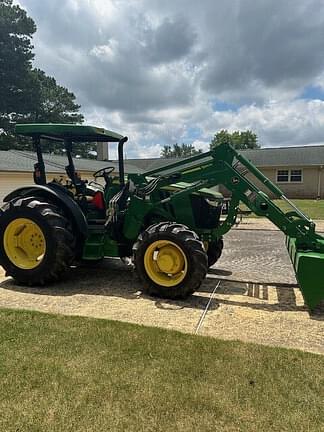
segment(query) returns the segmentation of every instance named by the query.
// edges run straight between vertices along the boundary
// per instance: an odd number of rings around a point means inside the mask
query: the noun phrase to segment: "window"
[[[277,170],[277,183],[286,183],[291,182],[293,183],[302,182],[302,170],[300,169],[290,169],[292,170],[286,169],[282,169],[284,170]]]
[[[277,173],[277,182],[288,182],[289,180],[289,170],[278,170]]]
[[[290,171],[290,182],[302,182],[302,170],[300,169],[295,169]]]

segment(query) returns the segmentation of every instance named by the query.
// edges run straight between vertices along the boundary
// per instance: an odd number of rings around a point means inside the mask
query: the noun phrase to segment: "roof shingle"
[[[297,146],[274,148],[264,148],[256,150],[242,150],[241,153],[255,165],[258,167],[283,166],[309,166],[324,165],[324,145],[311,145],[309,146]],[[34,164],[37,160],[35,153],[10,150],[12,151],[0,151],[0,171],[23,172],[32,172]],[[150,159],[129,159],[125,161],[125,173],[140,173],[172,164],[179,161],[179,158],[152,158]],[[75,162],[76,168],[82,171],[86,171],[93,172],[107,166],[115,166],[116,173],[118,170],[118,161],[100,161],[88,159],[77,159],[76,157]],[[67,157],[50,154],[44,154],[44,158],[47,171],[55,173],[64,173],[64,168],[67,164]]]
[[[254,150],[241,150],[240,153],[258,167],[281,166],[303,166],[324,165],[324,145],[311,145],[307,146],[295,146],[287,147],[265,148]],[[152,158],[150,159],[129,159],[128,162],[129,163],[147,171],[170,165],[175,162],[187,159],[185,158]]]
[[[36,154],[32,152],[27,152],[12,150],[8,151],[0,151],[0,171],[23,172],[32,172],[34,169],[34,165],[37,160]],[[117,173],[118,171],[118,162],[114,161],[100,161],[88,159],[81,159],[75,158],[74,161],[76,168],[81,171],[85,171],[94,172],[107,166],[114,166]],[[43,155],[47,171],[54,173],[65,173],[65,167],[68,163],[67,158],[64,156],[49,154],[44,153]],[[140,173],[143,171],[136,166],[129,164],[126,160],[125,167],[125,173]]]

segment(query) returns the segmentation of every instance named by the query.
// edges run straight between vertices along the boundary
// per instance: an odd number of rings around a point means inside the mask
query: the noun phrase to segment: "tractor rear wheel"
[[[202,243],[196,234],[184,225],[168,222],[163,222],[151,226],[142,233],[139,237],[133,248],[135,266],[140,279],[143,283],[143,291],[149,294],[171,299],[186,298],[198,289],[206,275],[207,271],[207,256]]]
[[[224,246],[222,237],[218,241],[209,242],[207,247],[208,267],[209,267],[213,266],[218,260],[220,257],[222,253],[223,247]]]
[[[43,285],[61,279],[72,263],[75,253],[76,240],[71,225],[65,215],[55,204],[51,203],[40,197],[27,197],[13,200],[2,207],[0,218],[0,264],[5,268],[7,276],[12,276],[17,282],[27,285]]]

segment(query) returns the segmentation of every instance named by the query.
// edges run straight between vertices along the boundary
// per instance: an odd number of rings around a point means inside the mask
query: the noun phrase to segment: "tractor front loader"
[[[199,288],[206,275],[209,266],[215,264],[221,255],[223,247],[223,237],[235,223],[240,201],[244,203],[257,215],[267,217],[286,235],[286,243],[306,304],[312,309],[324,299],[324,238],[315,232],[315,224],[288,200],[279,188],[269,180],[245,158],[228,145],[221,145],[213,150],[161,168],[142,173],[124,173],[123,146],[127,138],[113,132],[89,126],[49,124],[16,125],[16,132],[33,139],[37,157],[34,174],[34,185],[18,189],[7,196],[0,217],[0,262],[8,274],[22,284],[43,285],[63,277],[71,265],[97,262],[105,257],[131,257],[134,263],[145,292],[167,298],[185,298]],[[75,168],[72,156],[73,142],[99,142],[118,142],[119,163],[117,176],[111,175],[115,167],[109,166],[94,173],[94,181],[88,182],[82,179]],[[57,180],[47,181],[42,151],[42,139],[57,140],[63,144],[69,161],[66,167],[67,179],[65,184]],[[232,193],[226,220],[221,219],[223,196],[214,190],[216,185],[223,185]],[[260,183],[278,198],[285,200],[291,205],[291,211],[283,212],[256,185]]]

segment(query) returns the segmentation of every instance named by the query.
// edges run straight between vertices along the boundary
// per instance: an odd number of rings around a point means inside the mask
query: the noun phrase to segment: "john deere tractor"
[[[0,217],[0,262],[10,276],[20,283],[31,285],[44,285],[62,278],[72,265],[97,262],[105,257],[130,257],[133,261],[145,292],[167,298],[185,298],[199,288],[206,275],[208,267],[216,263],[223,250],[223,237],[235,223],[240,200],[256,214],[268,218],[286,234],[287,245],[305,301],[313,309],[324,297],[324,238],[316,233],[314,223],[294,206],[274,184],[246,159],[229,145],[221,145],[213,150],[142,174],[124,172],[123,147],[128,137],[97,127],[65,124],[21,124],[16,126],[16,133],[32,138],[37,157],[34,169],[34,185],[19,188],[5,197]],[[117,142],[119,159],[118,175],[113,175],[114,167],[108,166],[94,173],[94,181],[88,182],[80,177],[75,168],[72,156],[73,144],[77,142]],[[42,140],[53,140],[63,143],[67,157],[66,181],[47,180],[42,151]],[[283,199],[291,205],[291,211],[285,213],[277,207],[267,194],[259,190],[252,179],[256,179],[277,197]],[[223,185],[232,193],[226,220],[221,219],[223,197],[213,188],[218,185]]]

